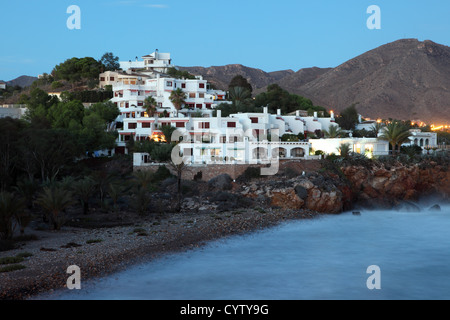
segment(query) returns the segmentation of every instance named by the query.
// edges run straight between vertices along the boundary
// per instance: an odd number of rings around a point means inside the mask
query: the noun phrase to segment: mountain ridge
[[[252,84],[254,94],[263,92],[268,85],[275,83],[292,93],[298,94],[310,99],[316,104],[339,112],[353,104],[357,104],[358,111],[364,116],[374,118],[412,120],[421,120],[429,123],[446,121],[450,123],[450,116],[447,112],[450,108],[450,47],[436,43],[430,40],[419,41],[418,39],[400,39],[375,48],[357,56],[333,68],[304,68],[297,71],[285,70],[269,72],[236,64],[223,66],[199,67],[181,67],[179,68],[202,76],[219,88],[227,89],[229,81],[237,74],[244,76]]]

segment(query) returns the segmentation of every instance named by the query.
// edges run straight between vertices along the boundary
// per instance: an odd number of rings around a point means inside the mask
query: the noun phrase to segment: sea
[[[62,289],[36,298],[46,300],[425,300],[450,300],[450,204],[441,202],[437,211],[429,209],[436,203],[429,201],[424,201],[416,205],[403,207],[396,210],[363,210],[346,212],[339,215],[324,215],[314,219],[290,221],[274,227],[240,236],[232,236],[211,242],[199,248],[180,253],[176,253],[130,267],[124,271],[93,280],[81,281],[81,289]]]

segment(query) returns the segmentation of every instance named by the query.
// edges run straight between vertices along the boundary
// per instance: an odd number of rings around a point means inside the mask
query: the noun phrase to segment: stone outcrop
[[[366,207],[388,208],[411,205],[412,201],[418,200],[420,196],[437,195],[448,199],[450,192],[450,174],[446,166],[442,166],[432,162],[413,165],[403,165],[399,163],[394,166],[379,164],[370,168],[360,165],[343,166],[334,170],[325,169],[288,179],[282,176],[278,176],[262,179],[253,179],[246,183],[240,185],[240,194],[255,200],[265,199],[270,206],[286,209],[307,209],[323,213],[339,213],[349,210],[357,204]]]
[[[427,165],[421,164],[407,166],[399,164],[393,167],[386,167],[382,165],[378,167],[368,168],[360,166],[349,166],[341,168],[345,176],[349,181],[352,187],[352,191],[356,196],[356,200],[361,203],[368,206],[377,206],[390,207],[395,205],[404,200],[416,200],[421,196],[425,196],[433,194],[444,198],[448,198],[450,191],[450,174],[445,166],[440,166],[435,163],[428,163]]]
[[[282,178],[278,180],[273,179],[254,180],[249,184],[242,185],[241,190],[242,195],[255,199],[261,198],[263,195],[271,206],[278,207],[285,209],[301,209],[303,208],[323,213],[339,213],[343,211],[345,200],[345,194],[339,189],[339,181],[331,177],[324,176],[316,173],[310,173],[308,177],[300,176],[286,180]]]

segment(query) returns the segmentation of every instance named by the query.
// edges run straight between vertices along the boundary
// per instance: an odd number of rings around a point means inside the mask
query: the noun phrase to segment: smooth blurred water
[[[442,211],[428,211],[428,204],[419,212],[393,211],[361,211],[361,217],[350,213],[334,216],[325,216],[317,219],[290,222],[274,228],[244,236],[238,236],[215,242],[196,250],[170,256],[133,267],[123,272],[95,281],[82,281],[82,290],[63,290],[48,296],[42,296],[41,299],[103,299],[220,300],[255,300],[351,299],[450,299],[450,205],[441,205]],[[366,281],[371,274],[365,273],[370,265],[378,265],[381,270],[381,290],[371,290],[367,288]]]

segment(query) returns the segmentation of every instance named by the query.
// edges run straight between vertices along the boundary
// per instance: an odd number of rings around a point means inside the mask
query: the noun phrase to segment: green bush
[[[12,265],[5,266],[1,268],[0,269],[0,273],[16,271],[16,270],[20,270],[26,268],[24,265],[18,264],[14,264]]]
[[[51,84],[51,88],[53,89],[57,89],[63,87],[63,84],[59,81],[55,81]]]
[[[324,151],[320,150],[316,150],[318,151],[315,151],[315,155],[324,155],[325,154]]]
[[[22,257],[16,256],[14,257],[8,257],[0,258],[0,265],[11,264],[19,263],[23,261],[25,259]]]
[[[167,178],[171,177],[172,175],[169,169],[165,166],[159,166],[153,176],[154,182],[158,182],[166,179]]]

